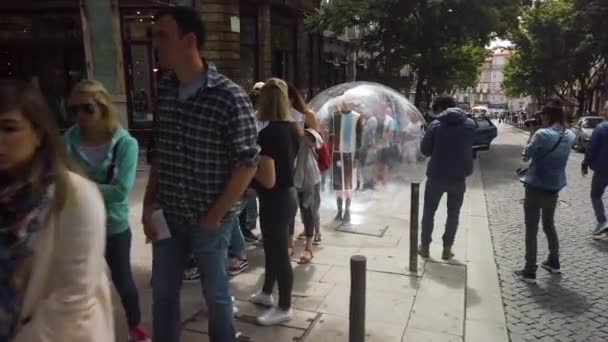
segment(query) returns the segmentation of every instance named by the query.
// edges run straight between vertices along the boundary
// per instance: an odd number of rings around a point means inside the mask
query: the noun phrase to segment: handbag
[[[550,154],[554,152],[561,142],[564,136],[565,132],[565,129],[560,135],[560,136],[556,143],[552,148],[552,149],[540,157],[535,159],[527,166],[523,166],[517,169],[516,172],[517,175],[520,179],[524,177],[532,166],[533,164],[538,162],[549,156]]]

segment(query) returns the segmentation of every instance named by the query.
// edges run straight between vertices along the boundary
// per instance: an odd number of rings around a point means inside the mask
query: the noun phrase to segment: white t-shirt
[[[290,112],[294,120],[303,127],[305,126],[305,118],[304,114],[293,108],[290,108]]]

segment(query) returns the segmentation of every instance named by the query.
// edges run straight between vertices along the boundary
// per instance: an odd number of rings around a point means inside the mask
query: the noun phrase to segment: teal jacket
[[[96,182],[103,196],[106,209],[107,221],[107,234],[112,235],[124,232],[129,229],[129,215],[128,196],[133,187],[135,182],[139,148],[137,140],[130,135],[125,129],[119,128],[113,136],[107,153],[103,161],[98,165],[91,165],[86,156],[79,151],[80,139],[80,129],[76,124],[66,132],[64,137],[68,152],[86,173],[90,179]],[[116,152],[114,176],[110,184],[106,184],[108,172],[113,156],[116,144],[119,144]]]

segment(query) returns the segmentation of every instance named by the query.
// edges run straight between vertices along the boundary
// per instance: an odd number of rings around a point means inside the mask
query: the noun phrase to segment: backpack
[[[318,166],[320,171],[323,172],[327,171],[331,166],[331,160],[328,147],[324,137],[322,133],[320,131],[319,133],[323,141],[321,148],[316,151],[317,153],[317,158]]]

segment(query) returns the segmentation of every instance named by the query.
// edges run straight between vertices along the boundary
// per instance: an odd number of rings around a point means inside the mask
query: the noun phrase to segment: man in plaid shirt
[[[154,340],[158,342],[178,342],[180,338],[180,291],[183,272],[188,255],[192,253],[202,273],[204,293],[208,307],[210,340],[214,342],[230,342],[235,340],[232,304],[228,281],[227,266],[228,248],[233,232],[238,231],[237,204],[255,173],[259,156],[256,125],[251,104],[247,94],[238,86],[218,72],[215,67],[201,59],[199,52],[204,44],[205,30],[199,15],[191,8],[175,7],[158,14],[152,35],[162,66],[174,72],[159,83],[159,97],[157,105],[158,121],[156,132],[157,153],[152,165],[144,202],[143,222],[146,235],[153,243],[153,292]],[[158,240],[158,232],[151,215],[157,208],[161,208],[171,233],[171,238]]]

